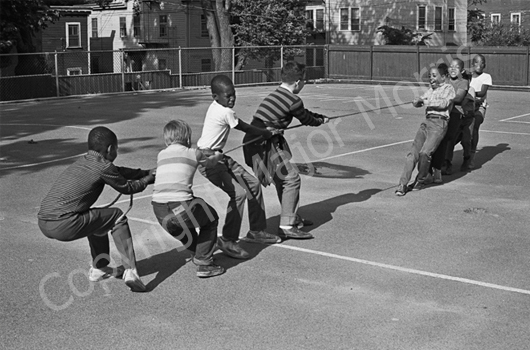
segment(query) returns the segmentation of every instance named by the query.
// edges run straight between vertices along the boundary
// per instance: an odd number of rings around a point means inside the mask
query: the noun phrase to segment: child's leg
[[[273,177],[278,197],[281,204],[281,211],[280,226],[295,226],[297,223],[297,212],[299,205],[301,183],[301,179],[296,168],[288,160],[290,157],[286,155],[282,150],[277,150],[283,162],[277,170]]]
[[[399,184],[406,187],[411,178],[413,170],[417,163],[419,158],[419,153],[425,141],[426,137],[426,129],[427,127],[425,123],[422,123],[416,134],[416,135],[410,150],[406,157],[405,163],[399,183]]]
[[[463,156],[464,160],[468,160],[470,158],[471,150],[472,135],[474,126],[474,117],[472,116],[468,116],[462,120],[461,131],[462,129],[462,135],[461,142],[463,149]]]
[[[458,111],[457,112],[451,113],[449,122],[447,126],[447,130],[444,138],[446,141],[445,160],[449,167],[452,163],[453,155],[454,151],[455,141],[460,129],[461,121],[461,115]]]
[[[439,145],[445,134],[447,129],[447,122],[441,119],[427,119],[426,124],[426,133],[425,140],[419,152],[418,169],[418,181],[423,182],[428,174],[431,161],[431,157],[432,155]]]
[[[479,139],[479,130],[481,125],[484,121],[486,112],[486,108],[480,107],[476,112],[475,110],[475,115],[472,135],[471,148],[471,153],[475,153],[476,152]]]

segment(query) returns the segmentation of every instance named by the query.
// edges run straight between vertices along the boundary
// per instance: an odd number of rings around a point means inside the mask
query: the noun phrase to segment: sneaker
[[[281,238],[276,235],[271,234],[264,231],[249,231],[245,237],[241,239],[248,242],[266,244],[272,244],[279,243],[281,242]]]
[[[310,220],[304,219],[300,217],[298,223],[297,221],[296,226],[300,229],[304,227],[305,226],[312,226],[314,223]]]
[[[148,289],[146,287],[140,279],[137,273],[136,269],[126,269],[123,275],[123,280],[124,278],[125,283],[130,289],[133,292],[144,292]]]
[[[405,185],[401,185],[401,183],[396,190],[395,192],[396,196],[403,196],[405,195],[407,191],[407,187]]]
[[[412,189],[414,191],[416,191],[421,190],[425,188],[425,183],[422,181],[417,181],[414,185]]]
[[[470,159],[468,158],[469,159],[464,159],[464,160],[461,166],[460,171],[465,172],[470,170],[470,168],[469,163],[470,165]]]
[[[443,183],[442,174],[441,170],[439,169],[434,169],[434,183],[439,184]]]
[[[106,267],[98,268],[90,267],[89,272],[88,279],[93,282],[97,282],[111,277],[120,278],[123,274],[125,269],[121,266],[114,268],[107,266]]]
[[[432,184],[434,181],[433,175],[430,174],[430,173],[425,177],[424,182],[426,184]]]
[[[235,242],[227,240],[226,240],[222,237],[218,237],[217,244],[218,248],[222,251],[227,255],[234,258],[239,259],[248,259],[250,256],[248,252],[247,252],[242,248]]]
[[[307,232],[302,231],[296,226],[292,226],[289,228],[279,228],[279,233],[289,238],[296,239],[309,239],[314,238],[314,236]]]
[[[225,269],[223,267],[213,264],[209,264],[211,265],[200,265],[197,267],[197,271],[196,273],[197,277],[204,278],[212,277],[220,275],[224,273]]]
[[[442,169],[442,175],[452,175],[453,171],[452,170],[452,164],[447,164],[445,168],[446,169]]]

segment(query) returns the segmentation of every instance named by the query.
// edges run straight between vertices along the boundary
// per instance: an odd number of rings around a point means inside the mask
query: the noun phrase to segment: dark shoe
[[[421,190],[425,188],[425,183],[422,181],[417,181],[414,185],[412,189],[414,191],[416,191]]]
[[[475,153],[471,153],[469,161],[469,165],[468,166],[470,170],[474,169],[475,167],[474,159],[475,155]]]
[[[213,264],[209,265],[200,265],[197,267],[197,271],[196,273],[197,277],[204,278],[212,277],[217,276],[222,274],[226,271],[223,267]]]
[[[396,190],[395,193],[396,196],[403,196],[405,195],[407,191],[407,187],[405,185],[401,185],[401,183]]]
[[[281,238],[275,235],[268,233],[264,231],[249,231],[245,237],[241,239],[248,242],[266,244],[272,244],[279,243],[281,242]]]
[[[309,233],[302,231],[297,227],[295,226],[291,226],[291,228],[287,229],[283,228],[279,228],[279,233],[282,234],[287,237],[293,239],[310,239],[315,237]]]
[[[248,259],[250,256],[248,252],[247,252],[242,248],[235,242],[227,240],[221,237],[219,237],[217,241],[217,245],[219,249],[229,256],[238,259]]]
[[[123,275],[123,277],[125,284],[129,287],[132,292],[143,292],[148,291],[146,287],[140,279],[139,277],[136,269],[126,269]]]
[[[442,175],[452,175],[453,171],[452,170],[452,164],[447,164],[445,168],[446,169],[442,169]]]
[[[469,159],[464,159],[464,160],[461,166],[460,170],[463,172],[469,171],[470,169],[470,159],[468,158]]]
[[[312,226],[314,223],[310,220],[305,219],[301,218],[300,219],[300,220],[296,222],[296,226],[300,229],[306,226]]]

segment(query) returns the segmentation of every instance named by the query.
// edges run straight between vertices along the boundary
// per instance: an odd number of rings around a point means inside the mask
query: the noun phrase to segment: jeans
[[[210,206],[201,198],[195,198],[190,201],[162,203],[152,202],[153,210],[156,217],[161,226],[172,236],[183,243],[184,247],[194,254],[194,262],[198,265],[209,265],[212,263],[217,237],[218,215],[214,208]],[[200,229],[197,235],[196,227]]]
[[[250,230],[255,231],[261,231],[266,229],[266,218],[263,198],[262,194],[261,185],[257,179],[249,173],[239,164],[229,157],[225,155],[222,161],[211,168],[206,168],[200,164],[198,168],[200,173],[207,178],[215,185],[229,195],[229,199],[225,221],[222,232],[222,236],[227,240],[234,241],[238,240],[241,227],[244,210],[245,201],[248,201],[249,221]]]
[[[449,121],[447,126],[447,130],[445,134],[438,147],[432,156],[432,162],[431,166],[436,169],[441,169],[445,161],[448,160],[450,165],[452,160],[454,147],[450,147],[450,145],[454,145],[455,139],[457,137],[460,127],[462,114],[456,110],[455,112],[451,112]]]
[[[108,234],[110,230],[116,246],[116,247],[121,256],[123,267],[126,268],[136,268],[136,259],[131,234],[126,217],[118,222],[116,222],[123,213],[119,208],[106,208],[102,209],[92,209],[61,220],[53,221],[39,219],[38,223],[43,234],[49,238],[56,239],[60,241],[71,241],[87,237],[90,247],[92,259],[92,267],[101,268],[108,266],[110,257],[110,250]]]
[[[410,180],[414,168],[418,163],[418,181],[424,181],[428,173],[432,155],[444,137],[447,130],[447,126],[448,122],[442,119],[435,119],[427,118],[420,126],[414,140],[410,151],[407,155],[404,167],[399,184],[405,186],[407,185]]]
[[[281,204],[281,209],[280,226],[295,226],[300,219],[296,215],[299,205],[300,197],[301,179],[297,169],[289,161],[290,157],[285,151],[278,149],[278,155],[283,161],[276,170],[273,175],[273,179],[277,193],[278,198]]]

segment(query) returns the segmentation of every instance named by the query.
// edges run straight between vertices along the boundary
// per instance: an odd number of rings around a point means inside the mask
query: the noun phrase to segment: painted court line
[[[526,133],[508,132],[498,131],[486,130],[480,129],[480,132],[493,133],[505,134],[516,135],[530,135],[530,133]]]
[[[498,121],[503,122],[508,122],[514,119],[520,118],[522,117],[529,116],[530,114],[530,113],[525,113],[527,114],[524,114],[508,118],[500,120]],[[516,123],[530,123],[530,122],[521,122],[517,121]]]
[[[354,151],[336,155],[318,159],[313,161],[314,162],[320,161],[327,160],[344,156],[361,153],[373,150],[389,147],[406,143],[409,143],[415,141],[411,139],[412,140],[408,140],[387,144],[373,147],[365,149]]]

